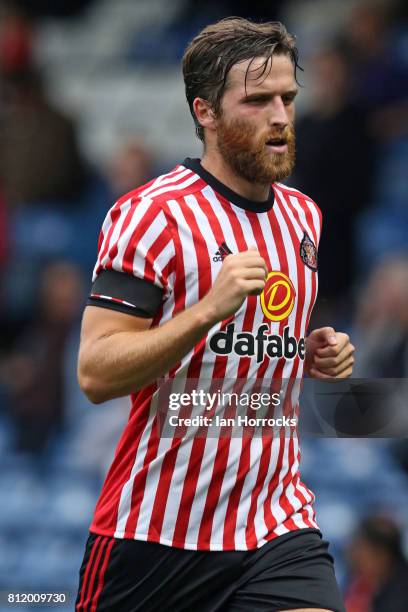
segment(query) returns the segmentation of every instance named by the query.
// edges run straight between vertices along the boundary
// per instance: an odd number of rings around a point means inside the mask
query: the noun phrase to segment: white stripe
[[[303,337],[306,333],[305,327],[307,314],[312,297],[311,292],[312,274],[315,273],[305,266],[305,298],[301,321],[301,334]],[[304,230],[299,224],[294,215],[290,207],[285,202],[281,193],[277,189],[278,199],[282,206],[284,206],[300,241],[302,239]],[[300,393],[300,380],[295,382],[292,391],[292,405],[297,405]],[[304,211],[299,210],[299,202],[295,197],[290,196],[291,203],[296,207],[305,226],[310,233],[310,228],[307,223],[304,215]],[[298,469],[297,454],[295,454],[295,459],[292,468],[292,475],[294,475]],[[298,377],[302,376],[303,372],[304,363],[302,360],[297,376]],[[307,507],[309,518],[312,521],[312,508]],[[300,487],[301,491],[304,495],[306,499],[310,501],[310,496],[305,495],[306,491]],[[293,503],[293,496],[290,501]],[[292,241],[289,243],[293,246]]]
[[[278,526],[288,518],[286,512],[281,505],[280,499],[283,489],[283,481],[287,474],[289,469],[288,454],[288,447],[289,447],[287,438],[283,441],[278,437],[276,438],[279,443],[284,445],[281,468],[279,472],[278,481],[277,485],[273,491],[269,502],[269,506],[272,514],[277,523]]]
[[[113,302],[118,303],[134,308],[136,308],[136,306],[135,305],[124,300],[120,300],[112,298],[111,296],[107,296],[99,294],[92,294],[91,292],[90,297],[96,299],[105,299]]]
[[[176,172],[176,175],[172,177],[168,177],[169,173],[160,176],[156,178],[152,185],[140,192],[137,197],[142,199],[152,191],[153,191],[159,187],[162,189],[167,184],[171,184],[192,173],[190,170],[186,170],[182,165]],[[109,210],[102,226],[103,241],[99,250],[98,258],[93,271],[92,282],[94,282],[96,278],[96,271],[101,264],[100,259],[100,253],[102,253],[106,245],[107,235],[112,224],[111,214],[117,204],[117,201]],[[127,199],[125,203],[130,202],[135,198],[132,196]],[[120,221],[123,223],[120,216],[116,223]],[[197,175],[192,175],[197,179]],[[122,209],[123,204],[119,207]]]
[[[280,192],[276,189],[277,197],[275,203],[275,213],[281,232],[286,252],[288,264],[288,274],[294,285],[299,290],[299,283],[297,273],[296,258],[297,254],[294,247],[288,226],[281,210],[282,205],[288,214],[288,207],[282,199]],[[283,380],[282,389],[285,396],[286,396],[294,366],[294,361],[286,361],[282,375]],[[283,480],[287,475],[289,468],[294,467],[289,465],[289,460],[288,455],[290,448],[290,438],[285,437],[283,442],[285,446],[284,451],[284,461],[281,472],[280,477]],[[292,332],[295,328],[296,316],[299,308],[298,297],[297,295],[296,305],[289,317],[288,323]],[[290,498],[290,491],[285,491],[285,496],[291,505],[295,505],[295,500]],[[291,401],[292,405],[297,405],[297,398],[293,398],[293,393],[291,393]],[[296,433],[290,435],[296,437]],[[281,488],[283,491],[283,484]],[[271,497],[274,499],[275,495]]]
[[[314,494],[306,487],[303,484],[300,480],[299,469],[299,442],[297,438],[296,440],[295,453],[297,466],[297,470],[299,478],[296,487],[303,495],[307,502],[307,506],[304,507],[307,509],[308,514],[308,518],[311,523],[317,526],[313,518],[313,509],[312,505],[314,501]]]
[[[152,245],[163,231],[166,227],[166,219],[164,213],[161,211],[154,220],[143,235],[136,248],[133,261],[133,274],[142,278],[144,277],[146,258],[147,260],[147,254]],[[162,276],[163,267],[168,264],[168,260],[163,262],[163,257],[160,261],[165,265],[161,267],[157,258],[155,258],[151,265],[159,282],[157,284],[162,288],[164,288],[164,282]],[[168,244],[171,248],[166,252],[170,255],[169,260],[174,254],[174,245],[172,240]]]
[[[156,178],[154,182],[147,188],[141,192],[140,197],[145,197],[148,195],[158,187],[166,184],[170,184],[174,183],[190,174],[191,171],[181,166],[175,171],[175,175],[171,177],[169,176],[172,172],[167,173]]]
[[[232,438],[229,450],[227,468],[223,480],[220,495],[220,502],[217,506],[214,515],[211,544],[212,549],[216,547],[225,523],[229,497],[236,482],[240,458],[243,448],[243,438]],[[255,485],[262,454],[262,442],[259,437],[250,442],[249,452],[250,456],[251,468],[243,484],[236,522],[235,545],[239,548],[243,549],[247,548],[246,535],[247,517],[250,509],[252,492]],[[211,187],[206,187],[203,193],[211,205],[214,213],[218,218],[228,245],[235,253],[239,250],[235,240],[233,227],[229,217],[219,202]],[[231,207],[230,214],[235,216],[240,226],[247,245],[256,244],[255,238],[251,224],[245,211],[237,207]],[[242,388],[242,392],[249,392],[254,385],[250,378],[255,378],[259,366],[253,358],[247,377],[248,381]],[[226,374],[226,379],[236,379],[240,360],[229,359]],[[263,315],[259,300],[258,299],[254,319],[254,330],[263,320]],[[278,260],[272,247],[271,259],[279,270]],[[257,215],[260,221],[267,222],[267,213]],[[245,301],[242,307],[242,319],[243,319],[246,303]],[[264,523],[263,534],[268,530]],[[273,369],[277,366],[275,361]]]
[[[261,541],[269,532],[265,519],[264,509],[265,501],[267,498],[269,485],[273,478],[277,469],[277,464],[279,455],[279,451],[281,442],[279,436],[274,435],[273,439],[270,440],[271,448],[271,452],[267,472],[257,499],[256,513],[254,519],[255,533],[258,541]],[[272,509],[272,515],[276,518],[273,506]],[[270,435],[272,436],[272,431]]]
[[[97,276],[96,272],[99,266],[103,267],[104,263],[109,259],[109,251],[113,240],[119,236],[121,227],[122,227],[126,214],[130,208],[132,199],[130,198],[119,207],[120,213],[119,217],[115,223],[115,227],[109,240],[109,244],[105,256],[101,260],[101,255],[105,249],[108,243],[108,234],[113,224],[111,214],[113,211],[114,207],[108,212],[103,225],[103,228],[105,228],[103,241],[99,251],[97,261],[93,271],[92,282],[94,282]]]
[[[154,191],[149,193],[149,198],[153,199],[157,196],[163,195],[164,194],[174,192],[172,191],[182,190],[188,187],[201,178],[197,175],[193,174],[187,178],[188,179],[176,185],[167,185],[164,187],[160,187]]]
[[[215,240],[208,219],[202,212],[194,195],[190,194],[184,198],[183,207],[175,200],[168,201],[168,205],[172,213],[183,233],[182,247],[184,264],[191,271],[186,276],[186,307],[199,301],[199,284],[197,279],[199,272],[196,250],[194,244],[192,232],[182,211],[184,206],[188,206],[200,230],[200,236],[196,236],[196,239],[204,239],[212,267],[208,272],[211,276],[210,286],[214,278],[214,264],[212,260],[212,248]],[[188,529],[186,535],[186,542],[192,549],[197,546],[198,533],[204,508],[206,488],[205,483],[209,484],[216,450],[217,440],[213,438],[207,438],[205,442],[203,461],[198,477],[198,484],[191,509]],[[181,448],[177,456],[175,472],[171,482],[162,531],[164,538],[167,533],[173,535],[175,526],[174,519],[179,510],[184,481],[186,477],[192,446],[189,440],[188,446]],[[201,366],[198,384],[198,388],[208,390],[212,380],[212,374],[216,356],[208,351]],[[182,360],[187,369],[192,352]],[[219,329],[221,323],[217,323],[213,329]],[[176,374],[180,376],[180,370]]]
[[[159,254],[155,257],[155,266],[160,272],[156,272],[155,283],[156,284],[164,287],[164,280],[162,274],[163,271],[175,254],[174,241],[170,240]],[[173,282],[175,273],[172,275],[168,274],[165,296],[167,298],[173,290],[174,286]]]
[[[133,487],[135,477],[138,472],[142,469],[153,424],[157,409],[157,395],[152,398],[150,405],[149,416],[140,441],[132,468],[130,476],[124,485],[122,489],[118,509],[118,518],[114,537],[123,537],[125,530],[127,521],[130,513]]]
[[[306,324],[307,314],[312,298],[312,275],[317,273],[305,266],[305,307],[302,316],[301,331],[302,335],[306,336]],[[308,234],[312,238],[313,234],[307,222],[306,215],[297,198],[291,196],[290,200],[292,204],[297,211],[300,219],[303,225],[307,230]],[[289,211],[293,221],[293,224],[299,228],[298,235],[303,231],[291,211]],[[316,284],[317,282],[317,275],[316,277]]]
[[[229,445],[227,467],[222,482],[219,501],[216,507],[214,515],[210,546],[212,550],[222,548],[223,531],[230,494],[236,481],[240,455],[242,451],[242,438],[232,438]],[[211,208],[221,227],[225,241],[234,254],[239,251],[232,223],[213,190],[208,186],[201,192]],[[227,366],[222,387],[222,392],[232,392],[235,385],[231,384],[237,380],[240,359],[228,359]],[[190,207],[195,215],[197,223],[202,230],[204,237],[212,236],[214,243],[217,244],[207,217],[198,205],[194,206],[194,202],[190,201]],[[198,515],[203,515],[205,503],[210,488],[212,477],[211,471],[208,479],[200,483],[199,493],[194,501],[194,508]],[[245,215],[246,227],[243,227],[242,219],[238,219],[241,226],[243,235],[247,236],[252,231]],[[197,526],[190,520],[189,536],[190,540],[198,534]],[[214,279],[221,268],[221,263],[213,263],[211,257],[212,275]],[[253,471],[246,480],[250,488],[253,477]],[[247,304],[246,300],[240,310],[244,313]],[[242,547],[246,548],[245,537]],[[211,243],[207,245],[207,250],[211,248]],[[230,214],[234,214],[233,209]],[[236,328],[236,332],[241,331]]]
[[[183,206],[188,206],[200,229],[201,236],[196,237],[205,240],[211,264],[209,272],[213,280],[221,267],[221,262],[212,262],[212,256],[218,246],[209,221],[194,196],[190,193],[182,203],[171,199],[166,203],[179,228],[184,261],[186,266],[186,309],[198,301],[198,265],[191,230],[182,212]],[[185,548],[197,548],[198,533],[212,475],[218,442],[218,438],[207,438],[186,536]],[[171,544],[193,442],[191,437],[184,440],[178,451],[165,511],[160,541],[166,544]],[[210,547],[213,551],[222,549],[222,532],[230,493],[235,482],[242,449],[242,438],[233,438],[230,442],[227,467],[221,487],[219,502],[215,511]],[[261,438],[253,438],[250,448],[250,469],[246,477],[238,509],[235,543],[237,548],[246,549],[246,524],[263,448]],[[161,438],[157,455],[150,465],[136,531],[137,539],[146,539],[164,457],[173,440]],[[129,515],[134,476],[142,467],[152,429],[152,419],[158,395],[157,391],[151,403],[148,424],[142,437],[130,478],[123,488],[119,508],[119,516],[116,534],[121,537]],[[272,441],[271,456],[264,484],[258,497],[255,518],[255,533],[260,542],[264,543],[267,530],[263,515],[263,508],[268,485],[276,470],[280,442],[277,438]],[[230,218],[211,189],[207,187],[202,191],[220,224],[228,247],[236,254],[238,249]],[[289,469],[288,459],[289,445],[288,439],[285,444],[282,468],[279,474],[279,481],[271,500],[271,509],[278,525],[274,533],[285,533],[289,530],[281,525],[287,517],[278,502],[283,486],[282,482]],[[289,264],[289,277],[297,286],[296,253],[279,206],[275,204],[276,215],[281,230]],[[280,270],[276,247],[268,220],[268,213],[260,213],[257,217],[260,223],[273,268]],[[208,348],[205,353],[200,375],[200,386],[205,386],[204,380],[211,379],[216,356]],[[251,225],[245,212],[237,207],[231,207],[231,214],[235,214],[241,226],[245,239],[255,242]],[[149,199],[193,184],[200,177],[193,175],[183,183],[164,188],[158,183],[155,187],[151,186]],[[193,351],[184,358],[173,383],[173,389],[182,392],[185,387],[185,376]],[[225,384],[237,374],[240,359],[230,358],[227,365]],[[286,493],[295,510],[299,509],[301,504],[294,492],[294,485],[290,484]],[[161,322],[171,317],[174,307],[173,295],[165,304]],[[163,270],[162,262],[169,259],[172,252],[167,245],[156,259]],[[258,299],[254,322],[254,330],[264,320]],[[253,358],[249,376],[255,376],[259,366]],[[151,224],[146,244],[153,241],[155,223]],[[297,470],[297,438],[294,442],[294,475]],[[271,360],[267,372],[268,377],[273,374],[277,361]],[[289,322],[292,330],[296,319],[296,307],[290,317]],[[296,511],[293,519],[298,526],[305,525]],[[286,362],[283,376],[292,370],[293,362]],[[306,279],[305,290],[310,292],[310,286]],[[208,334],[220,328],[218,323]],[[238,319],[244,315],[245,303]],[[302,312],[302,327],[306,318]],[[290,218],[293,224],[293,214],[289,210]]]
[[[113,269],[119,271],[123,271],[123,257],[130,240],[137,226],[145,216],[151,204],[151,200],[142,198],[138,201],[137,206],[133,207],[132,217],[127,227],[120,235],[116,242],[118,251],[116,256],[113,259],[111,263]],[[155,221],[154,217],[151,222]]]
[[[130,476],[122,489],[119,505],[118,518],[116,530],[117,537],[122,537],[131,509],[131,502],[134,479],[137,473],[142,469],[149,441],[152,434],[152,426],[157,409],[157,404],[159,396],[157,391],[153,396],[151,401],[148,421],[142,434],[139,445],[132,468]],[[166,308],[167,318],[171,318],[174,307],[174,302],[170,299],[165,302]],[[152,186],[157,186],[160,182],[161,186],[165,182],[166,174],[163,177],[159,177]],[[181,171],[178,176],[168,180],[172,183],[180,178],[180,173],[184,177],[188,172]],[[142,196],[151,189],[142,192]],[[164,318],[165,313],[163,313],[162,322]],[[139,533],[138,538],[142,539]],[[147,199],[146,204],[150,201]],[[147,538],[147,530],[146,532],[146,540]]]
[[[182,446],[182,451],[177,452],[176,467],[173,472],[164,518],[162,533],[163,538],[171,540],[175,526],[175,520],[180,502],[185,475],[188,465],[188,459],[186,455],[191,449],[191,445],[184,442]],[[170,211],[177,223],[178,227],[182,227],[185,234],[181,243],[184,265],[187,260],[190,266],[194,267],[196,271],[195,275],[186,275],[186,283],[189,278],[195,280],[185,286],[186,294],[185,309],[198,302],[199,295],[197,279],[198,275],[197,262],[195,251],[192,247],[193,241],[192,233],[182,214],[180,204],[175,200],[168,200],[167,204]],[[147,532],[151,518],[151,513],[154,503],[154,499],[160,479],[160,466],[157,462],[154,469],[149,469],[146,485],[146,493],[143,500],[137,528],[140,532]],[[184,393],[185,381],[185,372],[182,367],[177,371],[172,392]],[[185,365],[187,369],[193,354],[193,349],[182,360],[181,366]],[[167,449],[171,444],[171,439],[160,443],[160,451]]]
[[[120,214],[116,222],[112,233],[109,242],[108,247],[105,254],[101,260],[100,265],[104,268],[109,261],[110,256],[109,252],[113,246],[117,243],[121,233],[124,222],[132,204],[132,197],[123,203],[119,208]]]

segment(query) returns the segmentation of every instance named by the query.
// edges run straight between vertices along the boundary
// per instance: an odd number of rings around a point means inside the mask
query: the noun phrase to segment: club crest
[[[300,255],[302,260],[307,267],[313,271],[317,272],[317,251],[316,247],[311,239],[307,233],[308,232],[304,232],[304,235],[300,245]]]

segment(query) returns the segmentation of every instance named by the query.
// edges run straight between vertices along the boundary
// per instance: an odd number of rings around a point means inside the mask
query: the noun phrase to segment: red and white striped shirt
[[[220,270],[225,249],[235,254],[256,245],[270,272],[277,272],[292,288],[293,306],[286,317],[274,320],[266,316],[261,296],[249,296],[234,316],[215,325],[207,334],[162,380],[173,379],[178,389],[188,388],[188,380],[244,380],[270,384],[273,379],[297,379],[290,391],[296,404],[305,361],[300,352],[290,359],[263,354],[261,362],[254,354],[217,354],[210,346],[211,337],[233,321],[235,331],[256,334],[261,325],[267,325],[269,334],[283,336],[285,328],[298,341],[304,338],[317,293],[317,278],[313,257],[321,232],[321,214],[314,201],[298,191],[278,183],[272,185],[271,199],[264,203],[252,203],[232,192],[204,171],[197,160],[187,160],[172,171],[123,197],[109,210],[102,228],[93,280],[104,270],[115,270],[149,281],[162,290],[163,299],[151,325],[160,325],[199,301],[209,290]],[[157,381],[132,395],[132,409],[98,502],[91,528],[97,534],[157,542],[179,548],[209,550],[247,550],[262,546],[266,541],[292,530],[317,526],[313,506],[314,496],[301,481],[299,471],[300,451],[296,434],[252,437],[160,437],[157,426],[157,407],[161,381]],[[306,254],[303,245],[306,236],[310,254]],[[98,296],[107,301],[121,296],[106,296]]]

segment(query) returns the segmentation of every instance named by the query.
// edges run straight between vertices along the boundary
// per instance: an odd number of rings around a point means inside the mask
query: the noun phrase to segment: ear
[[[213,110],[209,102],[201,98],[196,97],[193,102],[193,107],[195,115],[199,124],[204,128],[215,130],[215,115]]]

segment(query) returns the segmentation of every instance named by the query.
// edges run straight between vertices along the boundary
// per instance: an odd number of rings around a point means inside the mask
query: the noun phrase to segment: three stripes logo
[[[213,258],[214,263],[215,262],[222,262],[227,255],[232,254],[232,252],[226,244],[225,242],[224,242],[219,245],[218,250],[215,254]]]

